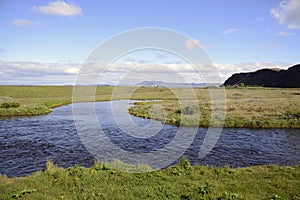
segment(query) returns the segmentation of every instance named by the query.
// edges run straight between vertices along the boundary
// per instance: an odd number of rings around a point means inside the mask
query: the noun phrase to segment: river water
[[[101,140],[96,141],[98,145],[102,147],[96,153],[88,146],[93,146],[93,143],[87,144],[82,134],[78,134],[72,110],[72,104],[54,109],[52,113],[43,116],[27,117],[21,117],[5,119],[0,119],[0,173],[5,174],[10,177],[17,176],[24,176],[36,171],[44,169],[47,160],[51,160],[60,167],[69,167],[77,164],[81,166],[90,167],[99,158],[96,154],[106,154],[110,152],[109,146],[106,148],[107,142],[101,145]],[[268,164],[288,165],[292,165],[300,163],[300,129],[255,129],[233,128],[224,128],[221,135],[213,149],[203,158],[199,158],[199,150],[203,142],[207,129],[205,128],[186,127],[182,129],[187,133],[196,131],[195,137],[191,141],[184,149],[183,153],[193,164],[197,163],[202,165],[239,167]],[[95,135],[94,127],[89,124],[90,116],[84,116],[86,108],[89,108],[92,103],[96,110],[95,114],[103,132],[111,143],[124,151],[136,154],[153,152],[165,147],[172,142],[178,132],[179,127],[168,125],[163,125],[158,121],[134,117],[126,113],[127,108],[124,103],[129,106],[126,101],[114,101],[114,108],[116,112],[112,113],[110,108],[113,102],[84,103],[74,104],[81,108],[83,114],[80,120],[80,124],[86,124],[86,135],[91,135],[90,131]],[[136,133],[128,123],[129,118],[136,126]],[[181,146],[187,145],[183,139]],[[135,134],[128,134],[131,130]],[[92,137],[87,141],[94,141]],[[152,135],[146,135],[149,133],[156,133]],[[141,130],[151,130],[149,132]]]

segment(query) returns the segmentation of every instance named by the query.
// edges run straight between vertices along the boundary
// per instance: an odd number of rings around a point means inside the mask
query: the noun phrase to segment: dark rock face
[[[254,72],[246,73],[240,73],[234,74],[224,82],[224,86],[229,86],[238,85],[242,83],[246,85],[256,86],[273,87],[294,88],[300,88],[300,64],[291,67],[286,70],[263,69]]]

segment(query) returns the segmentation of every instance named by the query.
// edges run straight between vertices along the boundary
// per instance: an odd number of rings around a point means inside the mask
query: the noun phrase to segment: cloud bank
[[[293,65],[293,63],[275,62],[251,62],[235,64],[214,63],[210,66],[201,66],[199,70],[195,70],[193,66],[187,63],[167,63],[157,64],[141,63],[137,61],[124,61],[107,66],[104,74],[99,74],[99,68],[103,68],[103,66],[95,66],[90,68],[87,78],[94,77],[99,77],[100,81],[99,84],[108,84],[112,85],[123,84],[135,84],[144,81],[161,81],[175,83],[181,83],[185,82],[192,83],[222,83],[234,73],[253,71],[264,68],[281,68],[285,69]],[[0,85],[71,85],[75,84],[77,74],[80,70],[81,64],[77,63],[51,63],[29,62],[12,62],[0,61]]]
[[[74,84],[74,81],[80,67],[80,64],[72,63],[51,63],[29,62],[12,62],[0,61],[0,77],[1,75],[0,84],[3,85],[42,85],[46,84],[47,85],[65,85]]]

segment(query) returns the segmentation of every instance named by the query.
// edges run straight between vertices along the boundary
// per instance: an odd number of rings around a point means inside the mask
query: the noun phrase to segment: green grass
[[[259,128],[300,128],[300,96],[299,89],[262,88],[245,87],[247,88],[226,88],[226,115],[224,123],[224,127],[236,127]],[[212,118],[211,103],[208,89],[195,89],[197,97],[197,99],[185,99],[180,102],[184,104],[181,107],[176,99],[170,99],[160,102],[137,103],[134,107],[130,108],[129,112],[134,115],[140,117],[157,119],[165,123],[177,125],[187,125],[208,127]],[[219,89],[210,89],[211,92],[217,93]]]
[[[0,104],[7,102],[15,102],[20,104],[20,107],[16,108],[4,109],[6,108],[0,108],[0,116],[17,116],[38,115],[50,113],[52,108],[58,107],[63,105],[70,104],[72,101],[73,86],[0,86]],[[94,87],[85,87],[83,86],[79,88],[83,91],[83,96],[81,101],[105,101],[115,99],[152,99],[161,99],[174,98],[174,94],[167,89],[163,88],[152,88],[142,87],[137,89],[137,91],[135,87],[119,87],[117,88],[109,86],[101,87],[97,87],[93,98],[89,98],[88,94],[84,97],[84,91],[89,91],[94,89]],[[132,97],[128,97],[129,93],[133,93]]]
[[[12,108],[8,109],[0,108],[0,116],[33,115],[47,114],[47,113],[51,112],[51,108],[59,107],[59,106],[71,103],[72,87],[50,86],[0,86],[0,103],[13,101],[12,102],[20,103],[20,107],[16,108]]]
[[[129,171],[150,171],[146,165],[130,166],[117,161],[110,164],[97,164],[89,169],[77,166],[65,169],[57,167],[48,161],[45,171],[36,172],[27,177],[13,178],[8,178],[4,175],[0,175],[0,199],[125,199],[256,199],[300,199],[300,166],[290,166],[284,167],[271,165],[250,167],[233,169],[228,167],[217,168],[202,166],[190,166],[186,160],[182,160],[179,164],[166,169],[143,173],[131,173],[114,170],[114,166]],[[198,125],[205,126],[209,125],[211,110],[209,89],[194,89],[197,99],[192,99],[185,89],[173,89],[145,87],[136,88],[132,87],[97,87],[94,97],[90,99],[90,93],[85,95],[84,91],[88,91],[89,87],[82,87],[82,101],[102,101],[115,99],[164,100],[160,102],[139,102],[129,112],[140,117],[154,118],[164,122],[178,125],[182,122],[180,116],[185,116],[185,125]],[[274,127],[285,128],[299,128],[300,98],[299,89],[249,88],[226,88],[227,113],[224,126],[231,127],[241,127],[270,128]],[[71,103],[73,88],[68,86],[0,86],[0,104],[7,102],[15,102],[21,105],[16,108],[0,108],[0,116],[31,115],[50,113],[52,108]],[[182,108],[180,107],[176,97],[176,92],[184,95]],[[210,88],[216,92],[218,92],[218,88]],[[199,110],[201,115],[197,116]]]
[[[211,119],[211,109],[210,92],[217,93],[222,92],[222,89],[214,88],[205,89],[197,88],[193,90],[195,94],[194,99],[191,91],[183,88],[174,88],[170,89],[166,88],[142,87],[114,87],[108,86],[95,88],[86,86],[78,88],[82,91],[80,97],[76,101],[101,101],[121,99],[152,100],[164,100],[161,102],[141,103],[130,109],[129,112],[134,115],[141,117],[158,119],[164,123],[179,125],[209,126]],[[271,128],[300,128],[300,96],[299,89],[266,88],[258,87],[243,87],[239,88],[226,88],[226,101],[227,105],[226,110],[225,127]],[[0,104],[7,102],[15,102],[21,105],[17,108],[0,108],[0,116],[33,115],[46,114],[50,112],[52,108],[71,103],[72,97],[73,87],[69,86],[0,86]],[[184,104],[181,108],[178,99]]]
[[[154,171],[146,173],[132,173],[117,171],[113,169],[108,165],[100,164],[99,163],[90,168],[85,168],[78,166],[65,169],[57,167],[50,162],[48,162],[44,171],[37,172],[27,177],[15,178],[8,178],[4,176],[0,176],[0,199],[13,199],[18,197],[22,199],[251,199],[255,200],[260,199],[300,199],[300,166],[281,167],[279,166],[259,166],[233,169],[228,167],[217,168],[202,166],[190,166],[188,161],[182,159],[179,164],[166,169]]]

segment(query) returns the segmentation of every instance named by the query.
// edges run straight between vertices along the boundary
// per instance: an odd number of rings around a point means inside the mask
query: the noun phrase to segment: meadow
[[[251,87],[229,88],[231,87],[225,89],[225,96],[226,106],[223,107],[225,116],[224,123],[224,127],[251,128],[300,128],[300,89],[266,88],[256,87]],[[184,99],[179,102],[175,99],[169,99],[159,102],[136,103],[135,107],[130,108],[129,111],[133,115],[146,118],[153,118],[168,124],[194,126],[201,126],[206,127],[210,126],[211,120],[219,116],[214,116],[214,112],[212,112],[212,105],[210,93],[218,93],[222,89],[214,88],[208,89],[194,89],[197,99]],[[221,99],[220,104],[225,103]]]
[[[78,101],[102,101],[122,99],[149,100],[164,100],[144,103],[138,103],[133,107],[129,109],[129,113],[139,117],[149,118],[153,118],[169,124],[182,125],[202,126],[206,127],[210,125],[210,121],[217,116],[212,116],[212,112],[211,93],[217,94],[224,91],[226,96],[219,104],[226,102],[224,109],[226,116],[224,122],[224,127],[270,128],[300,128],[300,89],[249,87],[229,88],[194,88],[191,95],[191,90],[183,88],[141,87],[117,87],[106,86],[95,88],[95,94],[91,97],[82,93],[82,98]],[[15,108],[0,108],[0,116],[10,116],[35,115],[46,114],[50,112],[52,108],[67,104],[72,103],[72,94],[73,90],[72,86],[0,86],[0,104],[7,102],[14,102],[21,105]],[[88,86],[79,88],[83,91],[91,90]]]
[[[7,102],[14,102],[20,104],[20,106],[16,108],[0,108],[0,116],[26,116],[46,114],[50,112],[52,108],[58,107],[64,105],[72,103],[73,86],[0,86],[0,104]],[[122,99],[128,99],[127,96],[128,93],[134,91],[132,99],[157,99],[163,94],[164,98],[174,98],[174,96],[171,92],[166,89],[157,90],[154,88],[145,88],[145,87],[135,91],[135,87],[118,87],[116,95],[115,93],[114,95],[115,87],[107,86],[102,87],[97,87],[95,93],[92,99],[87,96],[82,96],[82,101],[104,101]],[[84,91],[88,90],[92,87],[83,86],[79,88]]]
[[[271,165],[267,166],[257,166],[233,169],[228,167],[216,168],[205,166],[191,166],[186,159],[182,159],[178,164],[165,169],[144,173],[132,173],[115,170],[108,165],[97,163],[92,168],[87,168],[76,166],[65,169],[56,167],[50,160],[46,165],[45,170],[31,174],[30,176],[18,178],[8,178],[0,174],[0,199],[125,199],[201,199],[206,200],[210,199],[223,200],[254,199],[276,200],[283,199],[296,200],[300,199],[300,166],[295,166],[283,167]]]
[[[103,164],[97,163],[91,168],[76,166],[64,169],[56,166],[49,160],[45,166],[45,170],[37,172],[25,177],[9,178],[4,175],[0,175],[0,199],[122,199],[126,197],[126,199],[216,199],[220,200],[241,199],[300,199],[300,166],[281,166],[271,165],[240,168],[200,166],[191,166],[187,159],[182,159],[178,164],[167,168],[145,173],[132,173],[115,170],[114,164]],[[195,125],[208,126],[212,111],[211,110],[210,92],[220,93],[221,88],[194,88],[195,99],[183,88],[125,87],[116,87],[106,86],[96,88],[93,98],[88,94],[82,93],[81,101],[102,101],[122,99],[151,100],[163,100],[150,102],[140,102],[128,110],[130,113],[140,117],[157,119],[165,123],[177,125]],[[226,94],[226,110],[225,127],[231,127],[271,128],[275,127],[282,128],[299,128],[300,89],[240,87],[242,88],[225,88]],[[5,117],[24,115],[37,115],[50,113],[52,108],[67,104],[72,103],[73,88],[69,86],[0,86],[0,104],[7,105],[0,108],[0,116]],[[148,167],[140,165],[132,167],[143,172]],[[177,94],[183,94],[180,107]],[[82,86],[81,91],[86,91],[90,88]],[[181,122],[182,116],[189,120]]]

